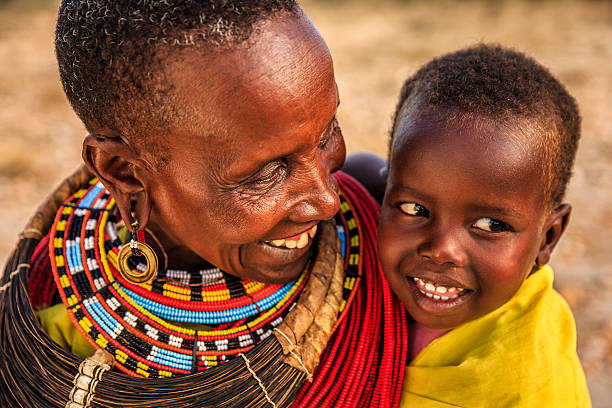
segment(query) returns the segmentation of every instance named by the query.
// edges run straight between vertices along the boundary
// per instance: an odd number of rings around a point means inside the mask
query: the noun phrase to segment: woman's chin
[[[308,245],[302,248],[282,248],[276,247],[264,242],[243,247],[244,251],[241,251],[241,270],[237,271],[232,271],[234,275],[244,279],[249,279],[270,284],[285,284],[297,280],[303,271],[310,255],[312,245]]]
[[[310,253],[310,249],[306,249],[298,258],[287,263],[270,264],[266,265],[260,265],[257,269],[258,278],[252,278],[259,281],[270,284],[285,284],[297,280],[304,270],[308,261]]]

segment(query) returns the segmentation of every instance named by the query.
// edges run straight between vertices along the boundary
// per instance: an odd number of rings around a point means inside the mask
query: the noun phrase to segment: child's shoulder
[[[415,358],[407,369],[404,391],[404,406],[426,406],[429,399],[459,406],[504,406],[523,407],[544,406],[567,407],[590,407],[586,382],[576,351],[576,335],[574,319],[567,304],[552,287],[553,273],[551,267],[545,266],[528,278],[514,297],[501,307],[487,315],[458,327],[433,342]],[[459,383],[458,387],[447,387]]]

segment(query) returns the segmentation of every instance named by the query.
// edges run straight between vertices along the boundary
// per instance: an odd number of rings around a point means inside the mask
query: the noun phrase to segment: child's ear
[[[541,266],[547,264],[555,247],[566,229],[569,221],[572,208],[570,204],[566,203],[556,208],[549,216],[545,224],[544,234],[536,260],[536,265]]]

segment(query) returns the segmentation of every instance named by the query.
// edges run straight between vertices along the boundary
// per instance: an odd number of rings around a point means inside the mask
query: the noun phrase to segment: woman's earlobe
[[[553,251],[566,229],[569,222],[572,208],[570,204],[564,203],[557,207],[550,215],[546,222],[540,247],[536,260],[536,265],[541,266],[547,264],[550,260]]]

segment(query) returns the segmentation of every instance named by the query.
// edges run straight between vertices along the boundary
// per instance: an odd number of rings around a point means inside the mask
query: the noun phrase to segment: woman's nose
[[[451,229],[438,227],[430,232],[417,249],[417,254],[422,257],[428,259],[436,264],[441,265],[446,264],[452,266],[461,267],[467,265],[467,256],[464,250],[461,242],[460,231]]]
[[[301,223],[329,219],[333,217],[339,211],[340,203],[338,195],[338,186],[337,182],[331,174],[332,169],[325,163],[319,162],[306,172],[306,174],[302,173],[301,177],[306,177],[301,184],[300,191],[295,192],[299,197],[292,212],[292,222]]]

